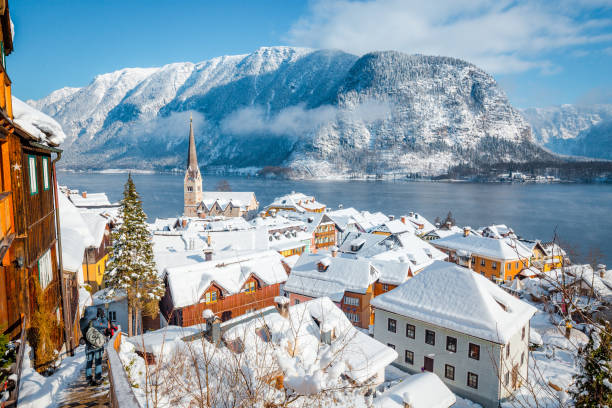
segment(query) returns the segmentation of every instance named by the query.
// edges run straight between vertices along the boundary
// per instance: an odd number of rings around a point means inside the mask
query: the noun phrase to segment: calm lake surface
[[[587,261],[593,251],[600,252],[599,262],[603,262],[612,268],[612,185],[592,184],[504,184],[415,182],[395,181],[301,181],[254,178],[208,176],[204,177],[204,190],[214,190],[220,180],[227,180],[233,191],[255,191],[261,209],[278,196],[296,191],[312,195],[329,207],[336,209],[340,203],[345,207],[351,206],[360,210],[377,211],[398,216],[413,211],[418,212],[433,222],[436,216],[444,218],[450,209],[459,225],[469,225],[474,228],[492,224],[505,224],[513,228],[518,235],[530,239],[551,240],[556,231],[561,240],[575,248],[581,258]],[[181,215],[183,204],[183,175],[165,174],[134,174],[133,178],[143,201],[143,206],[151,222],[158,217],[169,217]],[[120,200],[127,174],[72,173],[58,172],[59,183],[81,191],[106,192],[112,202]]]

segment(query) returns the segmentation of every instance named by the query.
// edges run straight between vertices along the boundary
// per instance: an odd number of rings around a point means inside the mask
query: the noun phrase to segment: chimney
[[[406,393],[403,393],[402,397],[404,408],[411,408],[415,407],[413,405],[412,398],[408,392],[404,392]]]
[[[389,220],[392,221],[395,219],[394,215],[388,215]]]
[[[338,251],[338,247],[336,246],[332,246],[331,249],[331,254],[333,258],[337,257]]]
[[[320,327],[320,341],[325,344],[330,345],[335,338],[335,335],[333,326],[327,322],[323,322]]]
[[[185,228],[187,227],[187,221],[188,220],[184,219],[182,221],[182,227]]]
[[[82,192],[82,197],[85,198],[87,198],[87,192],[85,191]]]
[[[446,224],[447,228],[450,229],[452,225],[452,222],[451,221],[447,221]]]
[[[211,309],[205,309],[202,313],[202,317],[205,321],[206,325],[205,334],[211,343],[216,344],[221,340],[221,336],[220,321],[214,314]]]
[[[274,298],[275,306],[277,311],[282,317],[287,318],[288,318],[289,314],[289,305],[290,301],[287,297],[281,296],[277,296]]]
[[[205,249],[204,251],[205,261],[211,261],[213,257],[213,250],[211,249]]]
[[[343,204],[338,204],[338,209],[342,209],[343,208]]]
[[[414,212],[410,211],[409,213],[409,217],[414,217]]]
[[[606,265],[602,264],[598,264],[597,267],[598,272],[600,277],[605,279]]]
[[[259,215],[261,218],[265,218],[266,216],[266,215],[265,211],[261,211],[259,214]]]
[[[212,240],[210,234],[208,234],[207,237],[207,245],[210,247],[212,244]]]
[[[467,226],[465,226],[463,230],[463,236],[465,237],[469,236],[471,231],[471,227]]]
[[[401,216],[400,220],[401,220],[402,223],[406,224],[406,218],[407,220],[406,216]]]

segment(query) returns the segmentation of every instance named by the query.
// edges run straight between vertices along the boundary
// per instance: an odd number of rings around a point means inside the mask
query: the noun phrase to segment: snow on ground
[[[83,345],[76,349],[74,357],[67,357],[62,361],[60,366],[52,376],[45,377],[36,372],[33,367],[30,358],[31,348],[28,344],[24,355],[23,366],[23,370],[21,378],[19,396],[19,408],[38,408],[42,407],[53,408],[57,406],[57,399],[62,389],[72,382],[78,377],[81,370],[85,363],[85,349]]]

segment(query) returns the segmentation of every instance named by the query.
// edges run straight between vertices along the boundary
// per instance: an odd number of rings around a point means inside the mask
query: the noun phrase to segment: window
[[[451,365],[447,364],[445,366],[445,378],[452,380],[456,379],[455,378],[455,367]]]
[[[108,319],[111,321],[115,322],[117,319],[116,315],[116,311],[109,311],[108,314]]]
[[[415,326],[410,324],[406,324],[406,337],[414,339],[415,337]]]
[[[388,331],[395,333],[396,333],[396,320],[394,319],[389,318],[388,321]]]
[[[213,303],[217,301],[217,291],[210,291],[212,292],[207,292],[205,296],[205,303]]]
[[[471,257],[471,263],[474,265],[476,262],[476,258],[475,257]]]
[[[481,259],[481,263],[480,261],[481,266],[485,266],[485,259]]]
[[[296,305],[300,304],[300,300],[299,299],[295,299],[294,304]]]
[[[509,379],[510,375],[509,371],[505,373],[504,379],[504,383],[507,387],[509,383]]]
[[[493,269],[497,269],[497,262],[493,261],[492,262],[492,267]]]
[[[387,346],[395,350],[395,345],[391,344],[392,343],[387,343]]]
[[[453,337],[447,336],[446,343],[446,350],[452,352],[456,352],[457,350],[457,339]]]
[[[345,312],[345,314],[350,321],[354,323],[358,323],[360,320],[359,314],[347,312]]]
[[[509,358],[510,354],[510,344],[507,345],[506,353],[506,357]]]
[[[263,325],[265,326],[260,327],[255,330],[257,335],[265,342],[268,343],[271,339],[271,334],[267,325]]]
[[[425,333],[425,343],[426,343],[433,346],[435,345],[435,332],[430,330],[426,330]]]
[[[389,290],[388,285],[389,284],[382,284],[382,290],[385,291],[385,292]]]
[[[32,196],[38,192],[37,176],[36,161],[36,156],[30,155],[28,155],[28,172],[29,176],[30,192]]]
[[[478,388],[478,375],[470,372],[468,372],[467,377],[467,386],[476,389]]]
[[[256,289],[256,283],[253,281],[249,282],[246,282],[243,289],[243,292],[251,293],[255,291]]]
[[[523,326],[522,331],[521,339],[524,340],[526,331],[526,328],[524,327]]]
[[[519,262],[516,262],[516,269],[519,269]]]
[[[42,166],[43,186],[43,190],[49,190],[50,185],[49,176],[49,163],[48,165],[49,160],[47,157],[43,157],[42,160]]]
[[[193,192],[193,187],[192,186],[188,186],[187,189],[188,192]]]
[[[521,355],[521,361],[520,365],[522,366],[524,363],[524,359],[525,355],[524,351]]]
[[[405,351],[405,362],[408,364],[413,365],[414,363],[414,354],[412,351],[406,350]]]
[[[359,306],[359,298],[358,298],[346,296],[344,298],[344,304],[347,305],[355,306]]]
[[[53,270],[50,250],[48,250],[39,258],[38,263],[39,281],[42,289],[45,289],[53,279]]]
[[[480,346],[472,343],[469,343],[469,352],[468,354],[469,358],[476,359],[474,360],[479,360],[480,354]]]

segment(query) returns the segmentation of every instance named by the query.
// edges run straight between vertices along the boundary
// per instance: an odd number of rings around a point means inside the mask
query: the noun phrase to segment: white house
[[[529,321],[537,309],[510,295],[484,277],[457,265],[440,261],[436,261],[417,275],[396,288],[375,298],[371,303],[375,310],[374,338],[398,351],[397,366],[411,373],[430,371],[438,375],[453,392],[488,407],[498,407],[500,400],[510,396],[527,376],[528,359]]]

